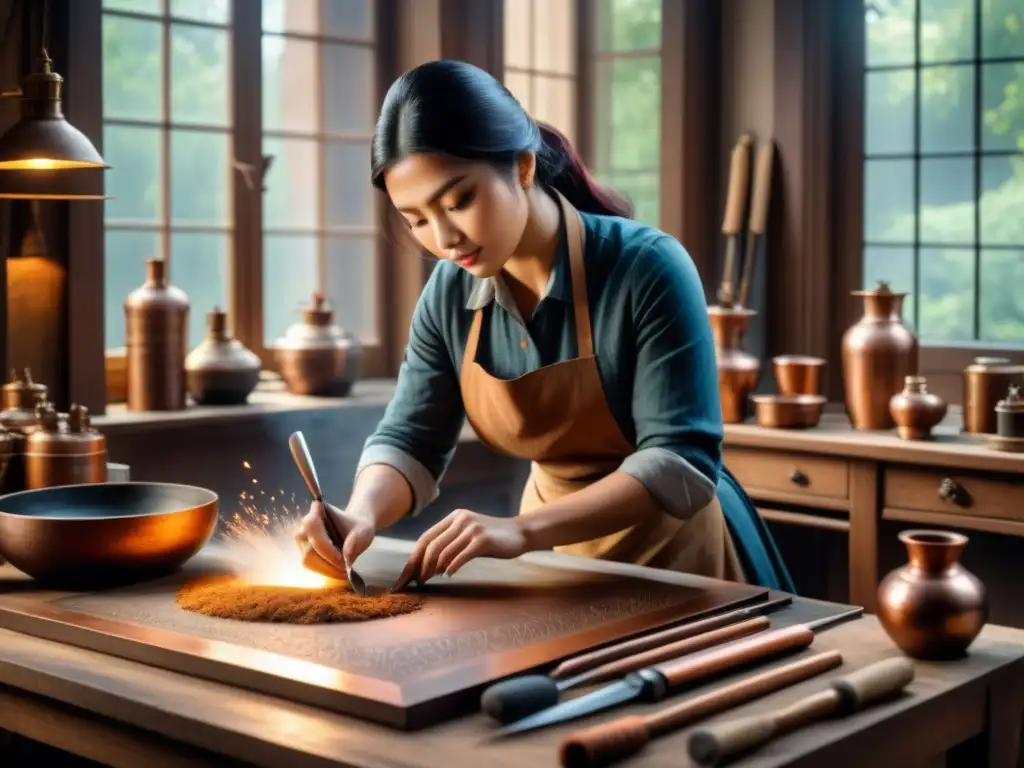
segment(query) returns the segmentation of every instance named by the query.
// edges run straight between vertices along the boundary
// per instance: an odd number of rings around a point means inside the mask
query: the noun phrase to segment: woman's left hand
[[[507,559],[515,558],[527,551],[527,540],[515,518],[510,519],[487,516],[463,509],[453,512],[419,538],[397,584],[403,585],[414,579],[422,584],[440,572],[451,576],[472,559],[480,557]]]

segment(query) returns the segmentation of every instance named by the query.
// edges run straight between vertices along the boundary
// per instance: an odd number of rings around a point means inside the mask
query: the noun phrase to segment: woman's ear
[[[528,189],[534,184],[536,169],[536,156],[531,152],[523,152],[518,155],[517,160],[517,175],[520,186],[524,189]]]

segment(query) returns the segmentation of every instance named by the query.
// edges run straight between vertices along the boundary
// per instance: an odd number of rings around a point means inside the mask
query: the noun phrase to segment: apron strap
[[[582,220],[578,212],[565,198],[561,193],[557,193],[562,210],[565,223],[570,266],[575,323],[577,339],[577,354],[578,358],[593,357],[594,350],[584,262],[585,237]]]

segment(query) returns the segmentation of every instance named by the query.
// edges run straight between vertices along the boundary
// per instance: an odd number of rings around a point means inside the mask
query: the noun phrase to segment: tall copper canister
[[[19,378],[16,371],[12,371],[11,381],[2,386],[2,404],[3,408],[0,412],[0,426],[10,438],[4,440],[4,449],[8,458],[8,462],[0,482],[0,495],[25,490],[25,468],[24,464],[25,436],[36,428],[37,420],[36,409],[39,404],[47,401],[48,389],[46,385],[33,381],[30,369],[25,369],[23,379]]]
[[[147,273],[146,282],[128,296],[124,304],[126,329],[127,365],[127,408],[131,411],[179,410],[186,408],[186,384],[185,359],[187,355],[189,300],[184,292],[168,283],[165,260],[155,258],[146,260]]]
[[[25,462],[26,487],[30,490],[65,485],[100,483],[106,482],[108,454],[104,435],[91,427],[88,409],[84,406],[72,405],[67,415],[59,414],[49,403],[42,403],[37,408],[37,428],[26,437]]]
[[[963,381],[963,431],[967,433],[982,434],[995,434],[997,430],[996,404],[1005,397],[1010,386],[1024,384],[1024,366],[1012,365],[1009,359],[1004,357],[978,357],[964,370]]]

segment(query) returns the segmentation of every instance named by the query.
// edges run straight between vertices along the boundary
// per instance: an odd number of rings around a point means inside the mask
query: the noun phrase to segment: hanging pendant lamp
[[[20,91],[6,95],[19,97],[21,101],[21,119],[0,138],[0,198],[31,199],[104,199],[102,171],[109,167],[89,139],[63,117],[62,94],[63,78],[52,69],[52,62],[46,50],[46,10],[44,5],[42,45],[36,69],[23,80]]]

